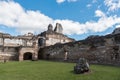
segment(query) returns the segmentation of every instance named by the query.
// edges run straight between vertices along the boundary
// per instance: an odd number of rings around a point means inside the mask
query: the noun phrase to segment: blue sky
[[[120,27],[120,0],[0,0],[0,32],[6,33],[10,33],[12,35],[26,34],[28,32],[32,32],[36,34],[38,34],[46,30],[48,25],[51,24],[55,27],[55,25],[57,22],[62,24],[64,31],[63,31],[65,35],[66,35],[77,40],[80,40],[85,38],[91,35],[105,35],[111,33],[116,27]]]

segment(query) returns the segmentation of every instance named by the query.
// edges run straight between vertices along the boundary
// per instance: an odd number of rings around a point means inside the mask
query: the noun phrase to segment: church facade
[[[34,33],[29,33],[24,35],[12,36],[10,34],[4,33],[0,33],[0,61],[7,60],[18,60],[20,61],[29,59],[36,60],[38,59],[38,51],[39,51],[41,47],[50,46],[50,45],[59,44],[57,43],[61,44],[69,42],[71,42],[75,41],[75,40],[66,36],[62,33],[63,31],[62,25],[58,23],[57,22],[55,28],[53,31],[53,26],[50,24],[49,23],[48,30],[40,34],[36,35],[32,34]]]

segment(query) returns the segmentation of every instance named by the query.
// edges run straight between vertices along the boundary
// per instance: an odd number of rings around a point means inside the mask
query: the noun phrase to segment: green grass
[[[56,62],[40,61],[25,61],[21,62],[14,62],[0,63],[0,80],[120,80],[120,67],[107,66],[99,65],[92,65],[90,66],[91,70],[91,72],[90,73],[82,74],[74,74],[73,72],[73,68],[75,64],[73,63],[68,63]]]

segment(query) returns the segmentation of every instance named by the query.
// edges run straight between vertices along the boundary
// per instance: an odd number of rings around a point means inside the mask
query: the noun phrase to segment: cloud
[[[93,5],[91,4],[89,4],[85,7],[89,8]]]
[[[77,0],[66,0],[69,2],[75,2],[79,0]]]
[[[56,0],[57,3],[61,3],[65,2],[65,0]]]
[[[66,2],[64,1],[71,2],[75,2],[79,0],[56,0],[56,2],[60,4],[61,3]]]
[[[120,28],[120,25],[116,25],[116,28]]]
[[[120,17],[114,16],[106,16],[105,13],[100,10],[96,10],[95,12],[95,16],[99,18],[98,21],[88,21],[84,23],[82,23],[74,21],[67,19],[63,20],[57,19],[55,20],[45,15],[39,11],[26,10],[19,4],[13,1],[0,1],[0,25],[6,26],[12,28],[10,27],[17,29],[15,30],[23,34],[28,32],[32,32],[36,33],[34,32],[40,33],[46,30],[48,25],[51,23],[51,24],[60,23],[62,24],[64,30],[63,32],[68,35],[77,34],[82,34],[90,32],[100,32],[104,31],[109,28],[114,26],[115,25],[120,23]]]
[[[106,15],[100,10],[96,10],[95,13],[96,15],[94,16],[99,17],[105,17]]]
[[[33,32],[40,32],[46,30],[48,24],[51,23],[52,23],[53,20],[47,16],[38,11],[24,10],[24,8],[20,7],[22,6],[17,3],[12,1],[5,2],[7,1],[0,1],[0,24],[3,25],[10,27],[16,28],[17,31],[23,33],[30,31]]]
[[[120,18],[119,18],[115,16],[111,16],[109,17],[105,16],[101,16],[98,21],[94,22],[90,22],[90,21],[85,23],[85,25],[87,28],[89,30],[93,32],[100,32],[104,31],[109,28],[112,27],[117,24],[120,23],[119,19],[120,21]],[[97,13],[96,15],[98,15]]]
[[[67,34],[79,34],[77,35],[82,34],[90,32],[102,32],[111,27],[115,26],[115,25],[120,23],[120,17],[114,16],[109,16],[109,17],[105,15],[102,11],[98,10],[95,11],[95,16],[100,18],[97,20],[99,21],[88,21],[84,23],[77,22],[70,20],[55,20],[55,22],[58,22],[62,24],[64,28],[64,33]]]
[[[112,11],[119,9],[120,9],[120,0],[106,0],[104,1],[105,5],[110,9],[107,10]]]

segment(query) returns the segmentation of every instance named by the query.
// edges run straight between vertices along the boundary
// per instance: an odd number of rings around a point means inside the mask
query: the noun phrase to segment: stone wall
[[[76,60],[77,60],[81,57],[85,57],[90,63],[105,64],[109,64],[120,65],[120,57],[119,46],[110,46],[106,45],[107,42],[105,41],[106,40],[101,38],[101,40],[99,39],[86,40],[74,42],[63,44],[58,44],[51,46],[45,47],[40,49],[39,54],[39,59],[44,59],[58,61],[64,61],[66,57],[66,51],[67,53],[67,61],[72,62],[76,62]],[[115,50],[114,47],[117,47],[118,49],[119,50]],[[101,41],[102,39],[103,41]]]
[[[4,59],[9,61],[10,60],[18,60],[19,53],[17,52],[19,52],[19,48],[17,47],[6,47],[0,46],[0,61],[3,61]]]

